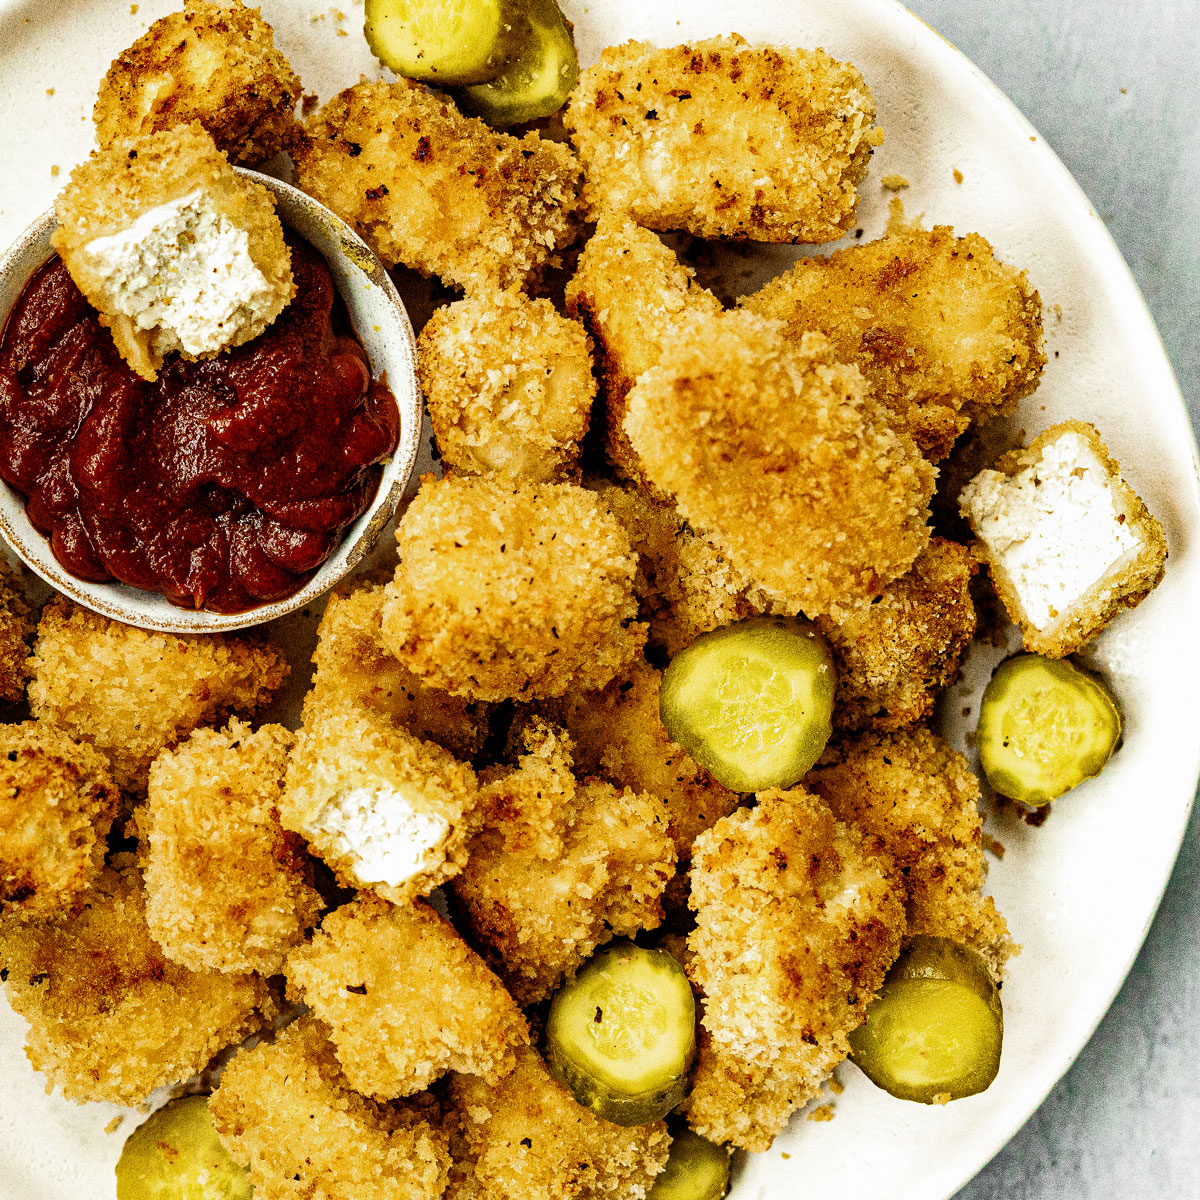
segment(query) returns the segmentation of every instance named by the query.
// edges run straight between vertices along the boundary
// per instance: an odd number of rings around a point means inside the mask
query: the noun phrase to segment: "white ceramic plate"
[[[1123,699],[1128,724],[1125,745],[1104,773],[1058,805],[1044,828],[993,820],[988,827],[1008,848],[989,883],[1024,949],[1004,989],[1006,1036],[1001,1075],[986,1094],[936,1110],[893,1101],[847,1067],[834,1121],[796,1121],[769,1153],[753,1157],[740,1169],[734,1200],[836,1196],[852,1200],[944,1200],[985,1163],[1031,1113],[1079,1052],[1116,993],[1148,928],[1177,852],[1200,770],[1194,684],[1200,673],[1200,627],[1194,619],[1194,597],[1200,594],[1200,490],[1193,439],[1181,398],[1150,318],[1106,230],[1060,163],[1009,103],[954,49],[892,0],[599,0],[567,3],[585,62],[607,43],[637,36],[663,45],[734,30],[754,40],[824,47],[860,66],[875,95],[887,137],[864,187],[860,222],[869,237],[882,232],[887,200],[878,179],[895,171],[913,182],[903,199],[909,213],[987,235],[1003,258],[1027,267],[1046,304],[1049,362],[1041,388],[1023,407],[1018,422],[1031,433],[1056,420],[1079,416],[1097,423],[1130,480],[1165,525],[1172,555],[1165,582],[1144,604],[1109,628],[1093,654]],[[0,178],[0,243],[7,243],[47,204],[57,187],[50,165],[67,168],[88,151],[94,87],[110,59],[171,5],[163,0],[120,0],[0,0],[0,109],[5,123]],[[50,1096],[22,1058],[23,1023],[0,1005],[0,1196],[5,1200],[112,1200],[111,1170],[130,1122],[110,1136],[103,1129],[117,1110],[105,1104],[76,1108]],[[308,87],[324,96],[375,69],[358,36],[362,8],[341,0],[345,19],[306,0],[262,0],[262,10]],[[989,660],[977,654],[971,676],[944,707],[958,719]],[[748,282],[787,261],[786,253],[735,261]]]

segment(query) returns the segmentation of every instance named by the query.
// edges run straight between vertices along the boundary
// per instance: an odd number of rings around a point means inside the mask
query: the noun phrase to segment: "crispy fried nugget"
[[[468,291],[527,286],[549,266],[558,265],[558,252],[576,239],[579,222],[579,163],[569,148],[529,133],[520,139],[491,129],[480,120],[461,116],[449,98],[406,83],[362,82],[337,94],[308,124],[304,144],[294,151],[300,186],[351,224],[386,265],[404,264]]]
[[[323,1024],[308,1014],[281,1032],[276,1042],[241,1051],[226,1068],[208,1106],[218,1133],[233,1159],[247,1165],[257,1200],[440,1200],[447,1182],[449,1159],[446,1137],[406,1105],[381,1105],[353,1091],[346,1082]]]
[[[302,92],[300,80],[273,41],[273,31],[254,8],[247,8],[238,0],[227,3],[185,0],[183,9],[156,20],[142,37],[115,59],[101,84],[93,115],[101,148],[132,137],[198,121],[235,163],[253,166],[292,146],[299,127],[293,112]]]
[[[56,597],[43,611],[31,660],[30,703],[34,716],[55,723],[76,738],[94,745],[109,757],[117,784],[130,792],[144,794],[151,761],[162,751],[202,725],[220,723],[233,712],[247,717],[268,704],[288,674],[288,664],[272,645],[252,636],[210,635],[182,636],[148,632],[103,617]]]
[[[976,630],[976,614],[969,587],[979,567],[967,548],[935,536],[907,573],[890,583],[875,600],[836,610],[835,616],[818,618],[816,623],[832,647],[837,667],[837,687],[833,716],[835,726],[842,729],[894,730],[929,717],[937,695],[957,679],[961,662]]]
[[[16,702],[23,698],[29,673],[27,642],[37,626],[32,607],[27,600],[18,572],[12,568],[6,559],[0,553],[0,702]]]
[[[195,970],[279,972],[285,954],[316,923],[323,901],[312,885],[299,838],[280,827],[278,808],[292,734],[280,725],[267,725],[255,732],[235,718],[224,731],[198,729],[184,742],[160,755],[151,766],[147,805],[137,816],[145,863],[148,928],[170,959]]]
[[[499,980],[444,919],[423,901],[399,907],[365,894],[327,916],[310,945],[291,952],[285,967],[290,994],[303,999],[328,1026],[345,1076],[354,1090],[379,1100],[414,1095],[448,1071],[479,1075],[493,1083],[514,1069],[514,1049],[530,1041],[526,1020]]]
[[[490,475],[506,481],[550,482],[579,477],[577,466],[596,391],[587,332],[576,322],[560,316],[547,299],[531,299],[513,290],[482,297],[469,297],[436,311],[418,337],[418,371],[441,458],[446,466],[461,473]]]
[[[120,804],[120,794],[111,777],[107,759],[92,747],[78,742],[47,723],[30,721],[19,725],[0,725],[0,908],[19,919],[42,920],[70,912],[81,894],[93,883],[103,868],[106,838]]]
[[[600,688],[637,656],[645,640],[645,626],[635,622],[637,606],[631,587],[637,564],[624,531],[591,492],[571,484],[514,485],[479,477],[426,478],[397,528],[400,560],[394,581],[387,587],[382,626],[385,643],[404,666],[431,685],[458,695],[491,700],[559,696],[570,688]]]
[[[595,342],[603,403],[605,454],[618,475],[653,493],[654,487],[645,477],[623,427],[628,392],[639,375],[658,363],[663,338],[674,331],[684,313],[695,311],[715,315],[722,311],[721,301],[694,281],[692,271],[653,233],[620,216],[604,214],[579,257],[575,273],[566,290],[567,310],[585,325]]]
[[[868,849],[894,859],[898,881],[907,894],[908,935],[929,934],[957,940],[981,952],[997,980],[1003,977],[1006,960],[1017,950],[992,899],[981,892],[986,870],[982,844],[982,822],[978,808],[979,784],[964,757],[923,726],[884,735],[865,735],[842,745],[805,779],[805,785],[824,799],[838,818],[855,826],[864,834]]]
[[[584,193],[592,218],[605,209],[626,213],[645,226],[660,230],[685,229],[696,235],[773,242],[825,242],[838,239],[853,226],[858,186],[883,133],[874,124],[875,104],[859,71],[823,52],[749,44],[733,34],[662,50],[635,41],[603,50],[599,62],[582,73],[563,118],[586,168]]]
[[[698,924],[689,938],[691,978],[704,994],[703,1040],[692,1092],[684,1106],[691,1126],[705,1137],[755,1151],[768,1148],[793,1111],[816,1093],[827,1075],[849,1052],[848,1034],[864,1020],[866,1007],[898,953],[905,926],[904,894],[895,884],[892,863],[855,830],[837,820],[824,803],[801,788],[763,793],[756,808],[738,810],[700,836],[692,849],[691,900]]]
[[[782,324],[745,311],[711,316],[695,314],[665,343],[660,363],[641,376],[629,395],[625,428],[649,478],[674,498],[680,513],[728,554],[736,570],[755,581],[782,610],[814,617],[855,599],[869,599],[908,568],[930,539],[926,522],[935,473],[906,432],[894,430],[886,411],[872,400],[860,372],[837,362],[825,338],[807,333],[796,345],[784,337]]]
[[[264,981],[258,976],[191,971],[167,959],[147,929],[142,881],[135,867],[105,870],[83,898],[83,908],[76,916],[24,923],[8,913],[0,917],[0,964],[6,972],[8,998],[13,1008],[31,1024],[26,1049],[29,1059],[67,1099],[78,1102],[103,1100],[123,1104],[138,1103],[161,1085],[182,1081],[206,1065],[218,1051],[269,1024],[277,1009]]]
[[[1024,273],[997,260],[989,243],[977,233],[958,238],[949,226],[895,229],[879,239],[840,250],[829,257],[807,257],[740,304],[754,312],[784,321],[791,338],[815,330],[831,339],[837,359],[860,367],[876,398],[901,419],[921,449],[933,462],[945,457],[957,437],[975,420],[1008,410],[1037,387],[1044,362],[1040,297]]]
[[[642,1200],[666,1161],[671,1141],[663,1121],[625,1128],[604,1121],[582,1106],[548,1071],[535,1049],[520,1048],[515,1071],[493,1088],[478,1078],[457,1075],[450,1083],[457,1119],[451,1131],[452,1168],[447,1200],[604,1200]]]
[[[517,769],[490,780],[484,795],[493,817],[473,842],[465,869],[451,884],[473,938],[491,951],[489,960],[522,1005],[544,998],[589,957],[596,947],[613,938],[656,927],[663,919],[661,895],[676,866],[665,805],[657,796],[592,780],[577,783],[572,772],[570,741],[558,730],[535,718],[520,735],[525,747]]]

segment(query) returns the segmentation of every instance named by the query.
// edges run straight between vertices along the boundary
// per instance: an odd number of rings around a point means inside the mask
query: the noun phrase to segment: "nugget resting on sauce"
[[[106,758],[89,745],[81,744],[49,723],[29,721],[18,725],[0,725],[0,910],[22,919],[45,919],[69,913],[103,868],[107,834],[120,807],[120,793],[112,779]]]
[[[838,239],[853,226],[859,184],[883,133],[875,125],[875,104],[859,70],[818,51],[749,44],[735,34],[662,50],[635,41],[603,50],[599,62],[583,72],[563,117],[585,167],[584,195],[592,217],[607,209],[627,214],[649,229],[684,229],[701,237],[777,242],[825,242]]]
[[[577,236],[579,164],[570,149],[530,133],[520,139],[491,129],[478,119],[461,116],[449,98],[408,84],[364,81],[339,93],[309,121],[303,145],[294,151],[300,187],[351,224],[386,265],[404,264],[468,291],[525,286],[537,280]]]
[[[248,717],[270,702],[288,674],[287,663],[276,649],[259,637],[224,635],[183,636],[150,632],[126,626],[56,597],[43,611],[31,660],[30,706],[35,717],[55,723],[79,740],[92,744],[109,758],[116,783],[126,791],[144,795],[151,760],[201,725],[218,725],[233,712]]]
[[[293,111],[301,95],[301,83],[285,57],[274,45],[272,30],[255,9],[234,0],[230,3],[184,0],[184,7],[155,21],[143,36],[114,60],[100,86],[94,116],[100,147],[163,129],[199,122],[234,163],[253,166],[292,146],[299,127]]]
[[[414,1095],[448,1071],[478,1075],[493,1083],[514,1069],[514,1049],[529,1042],[527,1021],[501,983],[449,924],[422,900],[399,907],[367,894],[328,915],[310,945],[291,952],[285,967],[290,994],[302,999],[328,1027],[344,1074],[354,1090],[380,1100]]]
[[[645,627],[637,622],[632,585],[637,563],[623,529],[590,492],[571,484],[514,485],[483,478],[426,478],[398,526],[399,563],[384,604],[382,637],[399,661],[426,682],[455,694],[489,700],[557,696],[572,688],[601,687],[637,656],[645,639]]]
[[[23,697],[28,677],[28,641],[36,627],[33,609],[26,598],[18,572],[0,554],[0,703],[18,701]]]

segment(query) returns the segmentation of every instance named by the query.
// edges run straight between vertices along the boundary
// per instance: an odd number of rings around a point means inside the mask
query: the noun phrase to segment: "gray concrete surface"
[[[1057,151],[1105,220],[1129,262],[1158,323],[1196,426],[1200,429],[1200,2],[1183,0],[911,0],[910,7],[969,56],[1009,95]],[[960,1193],[959,1200],[1191,1200],[1200,1193],[1200,813],[1193,820],[1172,880],[1145,947],[1111,1011],[1073,1068],[1007,1148]]]

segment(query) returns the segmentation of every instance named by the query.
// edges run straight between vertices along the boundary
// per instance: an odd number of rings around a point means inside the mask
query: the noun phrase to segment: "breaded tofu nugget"
[[[217,1052],[269,1024],[277,1009],[264,981],[258,976],[191,971],[167,959],[147,929],[141,876],[133,866],[105,870],[87,894],[78,915],[26,923],[9,914],[0,915],[0,967],[4,968],[9,1003],[31,1024],[25,1052],[33,1065],[70,1100],[135,1104],[160,1086],[184,1080],[205,1066]]]
[[[758,584],[782,611],[816,616],[853,601],[872,597],[909,567],[929,541],[927,518],[935,473],[906,432],[896,430],[857,369],[838,363],[827,340],[812,333],[790,342],[780,323],[744,311],[710,316],[694,314],[664,346],[660,364],[643,374],[629,394],[625,428],[650,480],[673,497],[681,514],[729,555],[735,569]]]
[[[357,1092],[381,1100],[414,1095],[448,1071],[478,1075],[494,1083],[515,1066],[514,1049],[530,1041],[526,1020],[501,983],[448,923],[422,900],[402,907],[364,894],[328,915],[309,946],[292,951],[285,966],[290,996],[303,1000],[328,1027],[347,1081]]]
[[[576,239],[579,223],[579,163],[569,148],[529,133],[519,139],[460,114],[448,97],[409,84],[364,81],[339,93],[308,122],[305,142],[293,152],[300,186],[352,225],[387,267],[400,263],[469,291],[524,287],[539,279],[546,267],[558,265],[558,253]]]
[[[604,213],[579,257],[575,273],[565,292],[568,311],[585,325],[594,341],[601,388],[604,446],[607,459],[620,477],[637,483],[642,490],[654,491],[641,468],[623,427],[628,392],[639,375],[658,363],[663,338],[675,330],[683,314],[694,311],[715,315],[723,310],[718,298],[694,281],[693,272],[652,232],[623,217]]]
[[[72,172],[70,181],[55,202],[59,226],[51,239],[76,284],[101,317],[122,357],[139,376],[153,381],[167,353],[178,352],[188,359],[206,358],[255,338],[274,320],[295,294],[290,255],[270,189],[238,174],[203,129],[194,124],[149,135],[95,153]]]
[[[1120,475],[1120,464],[1111,456],[1093,425],[1071,420],[1050,427],[1025,448],[1007,453],[993,469],[980,472],[959,495],[960,510],[976,536],[976,552],[987,565],[992,583],[1012,621],[1020,628],[1026,649],[1057,659],[1072,653],[1097,636],[1122,609],[1136,606],[1162,579],[1168,550],[1162,527]]]
[[[223,1072],[208,1107],[221,1140],[235,1161],[248,1165],[256,1200],[439,1200],[446,1188],[449,1160],[445,1135],[404,1105],[381,1105],[353,1091],[346,1082],[323,1024],[308,1014],[283,1030],[275,1041],[239,1052]]]
[[[1037,387],[1045,361],[1040,298],[1025,273],[998,261],[990,244],[976,233],[957,238],[950,226],[894,228],[879,240],[857,244],[826,257],[801,258],[792,268],[740,303],[751,311],[782,320],[793,339],[813,330],[827,335],[839,360],[859,367],[877,399],[895,414],[931,461],[943,459],[969,423],[1010,410]]]
[[[907,936],[926,934],[948,938],[974,948],[984,957],[997,981],[1003,978],[1006,961],[1016,950],[1003,917],[981,890],[986,872],[978,801],[981,789],[965,758],[924,726],[884,735],[866,735],[839,745],[805,780],[805,785],[824,800],[838,818],[860,830],[870,851],[891,857],[895,864],[897,882],[907,896]]]
[[[772,242],[826,242],[839,238],[853,226],[858,186],[883,135],[875,125],[875,104],[859,71],[823,52],[750,44],[736,34],[662,50],[634,41],[603,50],[598,63],[583,72],[563,117],[585,167],[584,194],[592,219],[605,209],[627,214],[649,229],[684,229],[698,236]]]
[[[684,1104],[690,1126],[704,1137],[751,1150],[767,1150],[793,1111],[818,1092],[824,1078],[849,1052],[848,1034],[865,1020],[866,1007],[898,953],[905,927],[904,893],[895,884],[892,863],[803,788],[763,793],[756,808],[737,810],[700,836],[694,846],[690,896],[698,924],[689,938],[689,975],[704,995],[702,1045],[691,1094]]]
[[[281,652],[259,637],[226,635],[174,635],[144,631],[109,619],[57,597],[43,611],[31,660],[30,703],[34,716],[58,725],[77,739],[92,744],[109,758],[117,785],[130,792],[144,795],[151,760],[201,725],[220,725],[232,712],[247,717],[268,704],[289,673]]]
[[[525,746],[516,770],[490,780],[484,794],[493,816],[471,846],[466,868],[451,884],[473,939],[490,950],[489,960],[519,1002],[525,1005],[546,997],[605,941],[659,926],[664,916],[660,898],[675,869],[676,857],[663,801],[650,793],[621,790],[598,780],[576,781],[571,769],[571,745],[560,731],[535,718],[519,735]]]
[[[31,721],[16,725],[0,725],[0,910],[21,919],[42,920],[69,913],[103,868],[107,834],[120,806],[120,793],[112,779],[106,758],[89,745],[81,744],[48,723]]]
[[[516,289],[491,295],[469,297],[436,311],[418,337],[418,371],[440,455],[446,467],[460,473],[490,475],[505,481],[552,482],[578,477],[577,466],[596,391],[588,335],[580,324],[559,315],[548,299],[530,299]]]
[[[245,7],[239,0],[218,3],[207,0],[184,0],[184,7],[155,21],[143,36],[115,59],[101,84],[93,115],[100,146],[197,121],[211,134],[218,147],[236,164],[253,166],[292,146],[299,126],[293,111],[302,93],[301,82],[282,53],[274,45],[272,28],[260,17],[258,9]]]
[[[272,975],[280,970],[285,952],[302,940],[305,931],[315,925],[324,902],[313,886],[300,839],[280,827],[278,808],[292,734],[280,725],[266,725],[255,732],[235,718],[224,731],[199,729],[173,750],[164,751],[151,765],[147,803],[136,818],[144,856],[148,927],[169,958],[190,968]]]
[[[278,802],[282,825],[302,836],[347,886],[370,889],[398,905],[427,894],[463,869],[469,842],[482,821],[474,771],[441,747],[422,740],[378,712],[354,702],[331,702],[308,706],[287,771],[286,786]]]
[[[452,1167],[448,1200],[642,1200],[665,1164],[671,1140],[663,1121],[623,1128],[602,1119],[580,1105],[563,1085],[552,1077],[535,1049],[518,1050],[516,1069],[495,1087],[471,1076],[454,1076],[449,1087],[458,1119],[451,1130]]]
[[[429,684],[457,695],[487,700],[556,697],[570,688],[600,688],[638,655],[645,640],[645,626],[636,621],[637,606],[632,587],[637,562],[623,529],[592,493],[572,484],[514,485],[480,477],[426,478],[398,526],[399,562],[393,582],[387,586],[382,625],[384,642],[405,667]]]
[[[384,577],[359,578],[334,590],[327,603],[318,630],[318,643],[312,659],[316,669],[304,708],[362,704],[424,740],[434,742],[464,761],[473,757],[481,750],[488,730],[488,706],[428,686],[400,664],[383,643],[381,620],[384,596]]]
[[[837,610],[834,616],[818,618],[816,623],[833,650],[838,675],[832,721],[838,729],[892,730],[908,726],[931,715],[937,695],[957,680],[963,657],[976,630],[976,613],[969,586],[979,567],[970,552],[963,546],[935,536],[907,573],[887,585],[876,599]]]
[[[28,677],[28,641],[37,626],[33,610],[27,599],[19,575],[0,553],[0,702],[17,702],[23,698]]]

